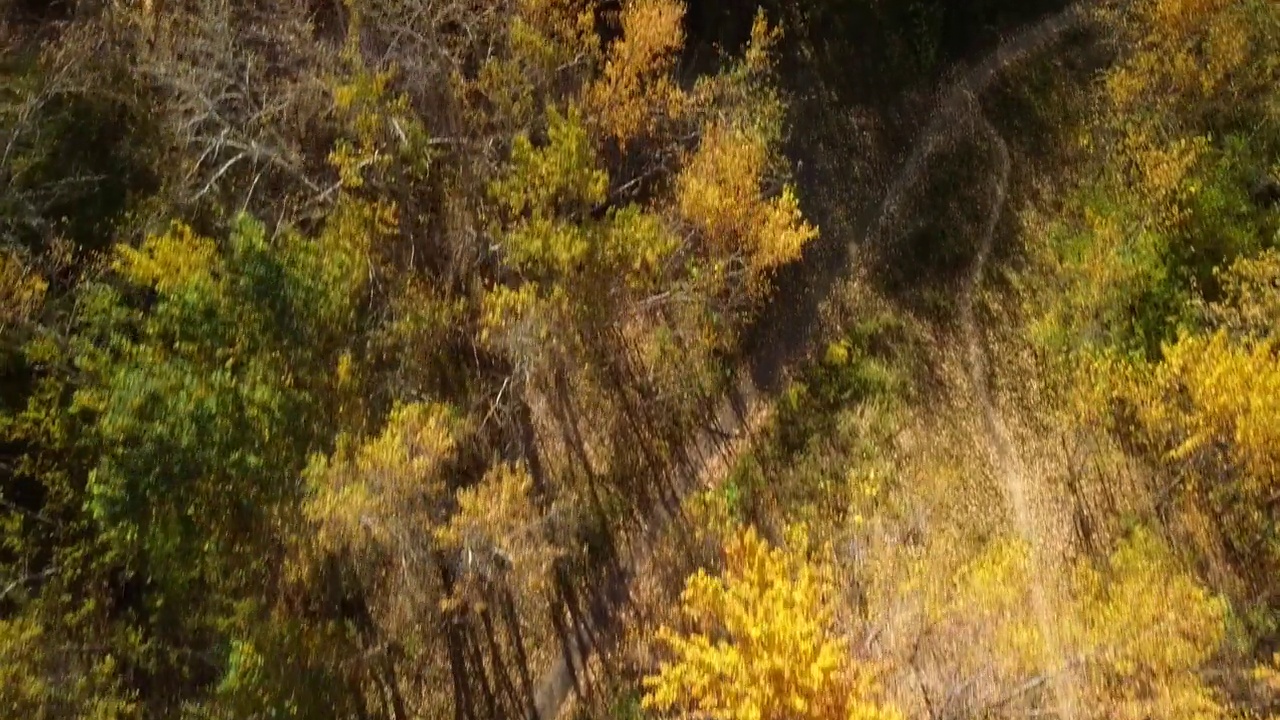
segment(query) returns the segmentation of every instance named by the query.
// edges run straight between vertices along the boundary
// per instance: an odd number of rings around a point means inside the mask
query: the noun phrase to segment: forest
[[[0,718],[588,720],[1280,720],[1280,2],[1253,0],[0,0]]]

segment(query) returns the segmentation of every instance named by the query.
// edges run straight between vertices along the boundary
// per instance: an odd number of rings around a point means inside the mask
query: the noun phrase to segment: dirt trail
[[[1004,71],[1030,57],[1058,40],[1066,33],[1082,26],[1087,16],[1084,3],[1076,3],[1061,11],[1043,19],[1004,41],[979,63],[957,74],[954,80],[940,90],[929,122],[917,137],[906,160],[894,177],[875,217],[863,238],[854,238],[850,244],[855,247],[859,244],[875,247],[883,242],[886,234],[898,217],[902,203],[920,182],[934,153],[959,138],[964,125],[959,120],[966,115],[970,99],[981,95]]]
[[[1011,172],[1011,159],[1007,144],[985,115],[976,96],[969,97],[976,128],[990,143],[996,162],[996,170],[992,182],[992,198],[986,224],[969,274],[965,279],[960,298],[960,329],[971,387],[979,410],[982,439],[988,449],[993,470],[1007,498],[1015,528],[1030,548],[1030,566],[1035,574],[1031,579],[1031,609],[1052,661],[1067,665],[1058,634],[1058,610],[1052,590],[1059,562],[1046,543],[1049,534],[1042,511],[1046,504],[1036,502],[1036,488],[1007,427],[993,402],[988,379],[989,366],[975,315],[975,299],[982,286],[986,269],[993,247],[996,231],[1006,203]],[[1055,691],[1058,717],[1073,720],[1078,716],[1078,694],[1071,674],[1065,671],[1056,674]]]
[[[884,199],[861,234],[856,232],[850,248],[878,246],[896,220],[903,201],[922,179],[932,156],[942,146],[958,138],[969,103],[1005,71],[1082,25],[1086,16],[1082,1],[1029,26],[1007,39],[979,63],[959,73],[939,93],[933,114],[901,168],[894,175]],[[535,719],[550,720],[558,716],[569,696],[579,682],[592,655],[618,633],[615,626],[628,599],[630,581],[649,566],[651,551],[672,525],[672,516],[662,511],[655,516],[621,571],[605,580],[600,594],[606,599],[604,626],[590,631],[577,630],[554,665],[538,679],[533,700]],[[997,196],[985,240],[962,298],[962,329],[969,352],[970,366],[983,412],[985,429],[1002,481],[1007,485],[1014,516],[1020,518],[1019,530],[1028,539],[1041,536],[1027,498],[1025,472],[1004,427],[991,404],[985,379],[986,366],[973,317],[973,296],[982,279],[995,228],[1005,200],[1009,171],[1008,151],[995,134],[1003,161]],[[729,469],[744,439],[753,435],[764,415],[759,401],[761,393],[749,373],[743,372],[717,411],[717,428],[698,435],[688,453],[694,467],[687,467],[683,486],[676,490],[680,502],[691,489],[703,486]],[[1050,640],[1051,648],[1055,647],[1050,605],[1038,585],[1035,611]],[[1074,720],[1074,693],[1059,691],[1061,716]],[[777,353],[767,342],[762,344],[762,352]]]

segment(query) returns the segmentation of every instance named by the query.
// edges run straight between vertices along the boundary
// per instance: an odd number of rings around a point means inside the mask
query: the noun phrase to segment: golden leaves
[[[35,313],[43,302],[48,283],[28,266],[13,252],[0,250],[0,331],[9,325],[25,321]]]
[[[1147,0],[1136,4],[1130,16],[1120,19],[1120,27],[1134,45],[1130,56],[1107,75],[1106,86],[1109,97],[1121,110],[1132,110],[1144,104],[1163,106],[1178,102],[1199,108],[1221,91],[1230,91],[1233,76],[1238,74],[1248,60],[1250,44],[1258,31],[1250,23],[1248,3],[1229,0]]]
[[[479,125],[493,125],[503,133],[529,127],[546,114],[548,106],[555,106],[565,86],[577,86],[598,62],[601,51],[595,28],[594,3],[589,0],[519,0],[514,13],[508,22],[499,49],[484,60],[475,81],[462,81],[469,93],[484,101],[474,106],[471,121]]]
[[[1049,678],[1069,683],[1082,708],[1103,711],[1100,717],[1131,719],[1201,720],[1222,717],[1218,696],[1200,674],[1221,648],[1226,628],[1226,604],[1178,566],[1173,554],[1149,531],[1139,526],[1105,559],[1080,558],[1066,569],[1065,578],[1048,577],[1033,564],[1031,547],[1021,539],[997,536],[954,572],[942,571],[932,559],[911,571],[912,585],[898,589],[891,602],[902,603],[902,593],[924,589],[924,641],[945,652],[953,682],[991,683],[976,708],[992,708],[1010,699],[1006,689]],[[1049,602],[1047,613],[1035,612],[1030,598],[1038,583]]]
[[[661,216],[631,205],[610,210],[600,222],[588,218],[605,203],[609,177],[603,169],[579,109],[572,107],[566,116],[552,110],[548,113],[548,141],[536,148],[526,134],[518,136],[513,145],[510,172],[489,187],[491,195],[515,218],[504,239],[509,261],[517,268],[537,274],[550,274],[563,281],[599,265],[618,269],[629,284],[642,286],[676,245]]]
[[[60,637],[27,613],[0,620],[0,706],[8,707],[11,717],[77,717],[89,720],[119,720],[142,717],[136,691],[130,691],[122,680],[122,672],[118,658],[109,653],[85,653],[80,657],[58,652],[55,639]],[[69,619],[57,618],[63,624]]]
[[[799,201],[792,186],[786,185],[779,196],[767,202],[764,212],[764,221],[757,237],[755,259],[757,266],[771,269],[798,259],[805,245],[819,235],[817,228],[805,221],[799,206]]]
[[[604,129],[624,146],[635,138],[651,131],[659,114],[675,114],[686,99],[684,94],[674,83],[670,75],[678,51],[684,44],[682,25],[685,7],[679,0],[627,0],[621,12],[622,38],[611,44],[602,77],[587,90],[588,104]]]
[[[548,142],[536,148],[526,134],[518,135],[513,144],[510,170],[490,187],[490,193],[515,219],[504,239],[509,261],[518,268],[539,273],[572,274],[593,250],[588,227],[577,220],[605,199],[609,176],[599,168],[595,149],[576,109],[572,109],[566,116],[552,110],[548,113]]]
[[[679,210],[683,219],[701,231],[713,247],[744,253],[754,271],[766,271],[798,258],[804,245],[817,236],[818,230],[803,219],[793,189],[786,185],[778,197],[769,199],[764,198],[760,185],[768,159],[768,149],[763,139],[757,134],[721,125],[714,125],[705,131],[701,144],[677,179],[679,191]]]
[[[1274,280],[1280,273],[1280,255],[1271,250],[1253,259],[1240,260],[1222,275],[1227,298],[1206,308],[1209,318],[1221,324],[1216,331],[1204,334],[1183,333],[1166,351],[1148,381],[1132,385],[1127,392],[1146,428],[1170,448],[1167,458],[1179,462],[1203,453],[1224,453],[1228,466],[1242,471],[1238,481],[1248,497],[1259,502],[1273,495],[1280,472],[1280,337],[1274,322],[1280,303]]]
[[[430,533],[431,529],[426,523],[429,509],[444,491],[443,470],[453,458],[457,447],[456,424],[450,411],[443,405],[415,403],[398,407],[391,414],[381,434],[357,448],[340,447],[332,458],[315,457],[305,473],[313,491],[305,504],[304,513],[317,526],[317,545],[326,549],[392,547],[403,541],[405,532]]]
[[[689,354],[733,345],[736,321],[763,296],[765,273],[795,258],[817,231],[802,218],[793,188],[764,189],[779,168],[780,102],[767,77],[770,47],[779,34],[758,15],[745,59],[685,90],[673,74],[683,38],[684,4],[676,0],[627,0],[616,15],[618,38],[603,40],[584,4],[569,0],[525,0],[506,28],[506,45],[484,64],[473,87],[478,116],[498,129],[513,128],[505,170],[487,188],[507,279],[486,286],[483,338],[539,354],[538,338],[599,333],[601,321],[621,328],[642,358],[653,358],[666,339]],[[707,368],[644,361],[650,377],[688,384]],[[690,141],[702,137],[702,148],[691,152]]]
[[[1014,685],[1058,659],[1051,658],[1045,630],[1032,610],[1034,569],[1031,547],[1019,539],[995,536],[953,571],[947,568],[953,559],[942,560],[942,554],[932,557],[909,569],[907,585],[898,592],[908,595],[918,587],[924,595],[923,618],[939,645],[954,637],[954,645],[949,647],[950,671],[961,677],[979,672],[984,667],[997,678],[997,684]],[[929,554],[954,552],[955,547],[943,548],[948,542],[938,543]]]
[[[510,169],[503,178],[492,184],[490,194],[506,209],[515,216],[529,215],[535,218],[550,218],[560,210],[586,210],[604,200],[609,180],[608,174],[601,168],[594,143],[583,123],[582,113],[572,106],[565,115],[551,108],[547,114],[547,142],[539,147],[535,146],[526,132],[514,138],[511,151]]]
[[[772,69],[773,57],[772,50],[776,44],[782,37],[782,31],[780,27],[769,26],[764,10],[760,8],[753,20],[750,38],[743,61],[744,69],[750,73],[761,73]]]
[[[678,178],[680,211],[683,218],[705,233],[709,240],[719,245],[730,246],[750,237],[759,218],[759,178],[764,169],[767,151],[763,143],[744,132],[718,125],[707,129],[699,147]]]
[[[507,335],[518,335],[518,328],[532,325],[534,320],[533,315],[539,304],[536,285],[529,283],[515,288],[499,285],[482,295],[480,326],[480,342],[491,343]],[[537,342],[541,337],[529,338]]]
[[[677,240],[668,229],[660,216],[632,205],[621,209],[611,214],[604,242],[604,251],[612,265],[625,269],[627,281],[637,287],[645,285],[645,281],[656,276],[663,262],[676,248]]]
[[[1202,553],[1216,558],[1224,541],[1250,551],[1230,569],[1249,582],[1270,583],[1280,564],[1280,548],[1270,541],[1280,520],[1273,509],[1280,469],[1280,334],[1276,329],[1276,317],[1280,315],[1280,296],[1274,279],[1280,275],[1280,260],[1274,250],[1237,262],[1220,275],[1224,299],[1200,308],[1207,327],[1197,331],[1185,328],[1174,341],[1163,348],[1161,361],[1145,365],[1122,364],[1101,368],[1099,374],[1110,385],[1104,394],[1130,408],[1139,436],[1178,479],[1176,501]],[[1221,519],[1212,532],[1198,530],[1205,512]]]
[[[421,179],[431,161],[424,122],[411,107],[407,95],[391,90],[397,73],[394,65],[380,69],[368,67],[361,50],[362,2],[347,0],[350,12],[346,40],[342,53],[344,71],[328,81],[335,111],[344,124],[345,136],[337,139],[327,160],[339,174],[341,186],[348,189],[361,188],[367,180],[385,172],[397,160],[401,161],[411,174]]]
[[[1269,249],[1255,256],[1240,258],[1224,271],[1220,270],[1215,274],[1222,286],[1223,300],[1206,307],[1207,319],[1214,325],[1227,331],[1235,338],[1261,339],[1272,335],[1280,325],[1280,293],[1274,290],[1280,286],[1280,251]]]
[[[1140,186],[1140,194],[1136,197],[1144,203],[1156,220],[1166,226],[1172,226],[1185,217],[1186,199],[1196,191],[1189,179],[1196,165],[1208,153],[1208,139],[1202,136],[1185,138],[1163,144],[1155,141],[1145,131],[1137,130],[1124,138],[1122,147],[1127,159],[1133,164],[1135,178]]]
[[[478,601],[483,598],[486,584],[497,583],[527,595],[536,595],[545,590],[556,551],[543,537],[543,519],[532,498],[532,479],[523,465],[498,464],[490,469],[477,486],[460,490],[457,495],[458,509],[445,525],[436,531],[436,541],[458,558],[459,597]]]
[[[807,542],[803,533],[797,535],[793,549],[772,548],[751,528],[732,537],[725,549],[725,576],[716,579],[701,571],[689,578],[682,599],[682,612],[698,630],[684,635],[663,627],[658,636],[672,651],[676,660],[663,664],[658,674],[645,679],[644,707],[662,712],[674,711],[734,720],[826,720],[845,719],[888,720],[898,713],[877,703],[878,683],[869,671],[852,663],[844,642],[832,633],[834,590],[828,571],[805,560]]]
[[[1198,676],[1201,669],[1217,652],[1225,634],[1226,606],[1185,573],[1179,572],[1171,554],[1147,531],[1139,529],[1111,555],[1105,573],[1086,566],[1079,567],[1075,581],[1080,624],[1076,638],[1089,662],[1085,665],[1094,707],[1108,707],[1116,720],[1137,720],[1155,717],[1173,720],[1206,720],[1224,715],[1213,690]]]
[[[1151,430],[1175,440],[1169,458],[1179,461],[1218,447],[1224,447],[1230,459],[1245,472],[1242,481],[1250,496],[1262,501],[1280,473],[1280,357],[1276,356],[1280,346],[1275,339],[1243,344],[1234,342],[1224,330],[1205,337],[1185,335],[1167,350],[1165,360],[1158,367],[1152,384],[1158,394],[1139,406],[1140,416]]]
[[[338,172],[343,188],[354,189],[362,187],[370,171],[385,171],[396,157],[404,155],[415,149],[413,145],[425,136],[425,131],[410,110],[406,96],[392,94],[389,88],[394,75],[392,70],[370,71],[360,62],[352,60],[353,68],[348,77],[335,81],[332,89],[334,106],[346,123],[350,137],[339,137],[329,155],[329,162]]]
[[[116,247],[117,256],[114,266],[128,281],[137,285],[153,287],[164,294],[192,285],[212,282],[212,274],[218,263],[218,252],[213,240],[198,235],[187,225],[175,221],[168,232],[147,237],[139,249],[121,245]]]
[[[541,38],[541,43],[560,46],[561,51],[592,53],[596,42],[594,10],[595,6],[594,0],[518,0],[517,20],[525,29],[528,34]]]

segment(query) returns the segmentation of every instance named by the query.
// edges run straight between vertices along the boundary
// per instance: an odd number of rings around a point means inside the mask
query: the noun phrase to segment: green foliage
[[[225,652],[231,688],[245,687],[229,637],[266,632],[252,621],[278,623],[236,607],[260,595],[277,571],[267,559],[280,557],[279,527],[301,495],[300,472],[309,454],[331,443],[335,408],[342,399],[335,372],[355,337],[367,279],[367,244],[386,230],[387,217],[376,207],[344,199],[314,239],[287,230],[270,239],[261,223],[242,216],[222,243],[199,235],[180,222],[136,247],[118,246],[112,275],[79,286],[70,337],[62,341],[47,330],[36,334],[22,349],[26,364],[50,369],[37,380],[23,408],[0,419],[5,438],[26,448],[18,476],[44,499],[30,515],[15,514],[6,539],[19,562],[7,566],[19,572],[52,551],[52,562],[28,603],[28,622],[46,623],[55,646],[86,642],[112,649],[82,671],[100,690],[84,691],[94,704],[130,694],[111,690],[118,665],[172,687],[167,696],[146,698],[148,708],[173,707],[200,677],[218,677]],[[306,654],[296,650],[326,627],[322,622],[303,630],[280,624],[281,637],[259,637],[305,672]],[[48,655],[15,659],[28,683],[48,682],[55,658]],[[61,705],[37,690],[28,693],[45,713]]]
[[[808,523],[815,533],[838,535],[849,522],[859,524],[883,512],[884,491],[896,475],[889,447],[914,394],[914,364],[920,360],[919,338],[904,318],[870,302],[859,302],[850,310],[838,311],[850,317],[834,322],[834,337],[820,357],[808,360],[773,402],[772,414],[758,435],[739,455],[716,491],[727,517],[740,522],[767,523],[779,518]]]
[[[139,709],[134,695],[124,688],[116,659],[107,653],[83,666],[68,657],[69,649],[48,646],[52,639],[38,622],[28,617],[0,622],[0,702],[20,716],[40,719],[75,716],[95,720],[107,720],[136,717]],[[73,671],[64,675],[60,665]]]
[[[1280,519],[1272,505],[1280,439],[1275,434],[1280,410],[1275,401],[1280,375],[1276,360],[1275,321],[1277,254],[1272,249],[1252,259],[1238,261],[1217,276],[1224,295],[1219,302],[1199,304],[1200,330],[1186,331],[1164,348],[1160,362],[1130,370],[1116,386],[1114,399],[1130,410],[1141,442],[1177,479],[1183,491],[1177,502],[1193,527],[1199,553],[1207,557],[1231,556],[1234,575],[1245,579],[1245,586],[1266,597],[1270,579],[1280,566],[1280,544],[1276,540]],[[1204,511],[1218,518],[1217,530],[1205,527]],[[1271,623],[1260,616],[1255,622],[1260,630]]]
[[[1272,6],[1258,3],[1186,2],[1139,2],[1129,11],[1108,18],[1121,40],[1124,53],[1100,84],[1101,110],[1082,140],[1099,161],[1064,201],[1061,216],[1047,227],[1043,262],[1054,277],[1056,294],[1038,330],[1048,343],[1091,351],[1113,351],[1152,360],[1192,319],[1191,304],[1198,295],[1213,301],[1217,295],[1215,271],[1237,259],[1273,246],[1280,217],[1275,208],[1252,197],[1258,178],[1273,172],[1280,145],[1280,126],[1269,106],[1277,70],[1273,59],[1280,44],[1280,19]]]
[[[811,439],[831,434],[831,423],[841,410],[866,402],[891,401],[906,389],[906,380],[902,372],[909,346],[904,337],[904,326],[892,316],[878,315],[854,324],[841,338],[828,343],[820,361],[812,363],[801,378],[787,389],[780,402],[777,423],[780,436],[780,448],[786,453],[801,452]]]
[[[1106,176],[1095,185],[1078,191],[1082,224],[1060,223],[1049,231],[1055,271],[1061,279],[1063,296],[1054,302],[1053,314],[1041,326],[1045,337],[1070,338],[1087,349],[1128,353],[1149,359],[1157,357],[1161,346],[1192,320],[1195,297],[1217,297],[1215,270],[1274,244],[1279,215],[1272,209],[1258,206],[1250,197],[1252,181],[1262,170],[1251,159],[1259,148],[1236,136],[1217,149],[1201,139],[1143,161],[1171,163],[1170,203],[1153,205],[1146,189],[1124,187],[1124,177]]]
[[[337,624],[311,622],[280,612],[258,614],[246,603],[226,623],[228,635],[225,669],[208,701],[187,705],[183,711],[193,717],[229,719],[250,717],[291,718],[341,717],[355,714],[356,665],[347,656],[355,647],[350,629]]]
[[[93,414],[91,441],[101,452],[87,489],[91,511],[128,562],[141,561],[152,579],[176,591],[207,571],[201,559],[235,556],[247,549],[241,543],[255,535],[277,505],[297,493],[297,475],[308,453],[328,440],[326,391],[343,344],[352,330],[365,275],[360,266],[375,218],[350,206],[338,211],[315,243],[288,232],[272,242],[261,224],[242,217],[222,247],[181,225],[149,239],[138,249],[122,247],[115,267],[124,282],[119,288],[100,283],[86,289],[82,303],[82,338],[75,364],[92,379],[77,391],[72,412]],[[131,300],[141,291],[153,293],[144,307]]]

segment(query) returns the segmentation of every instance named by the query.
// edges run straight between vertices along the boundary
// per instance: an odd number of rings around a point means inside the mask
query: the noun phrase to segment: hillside
[[[162,0],[9,2],[0,6],[0,615],[0,706],[16,718],[813,718],[1265,718],[1280,714],[1280,94],[1280,7],[1266,0],[1150,0],[1056,3],[823,0],[815,3],[539,0]]]

